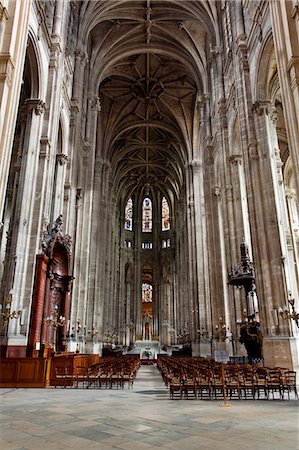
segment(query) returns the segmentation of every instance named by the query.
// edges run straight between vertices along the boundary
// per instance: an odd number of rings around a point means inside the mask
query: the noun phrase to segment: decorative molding
[[[152,24],[151,15],[152,9],[148,6],[146,9],[145,27],[146,31],[146,44],[149,45],[151,40],[152,33],[151,30]]]
[[[297,56],[292,56],[289,61],[287,65],[287,71],[289,72],[291,85],[292,90],[298,88],[299,84],[299,57]]]
[[[92,111],[93,110],[95,110],[99,112],[101,111],[101,105],[100,98],[98,97],[94,97],[90,99],[90,103]]]
[[[193,173],[199,173],[199,172],[202,167],[202,163],[200,161],[196,160],[193,160],[186,166],[190,169],[192,169]]]
[[[266,100],[262,101],[256,101],[252,106],[252,112],[253,112],[260,116],[264,114],[268,114],[270,106],[271,106],[271,102]]]
[[[77,188],[76,191],[76,207],[78,208],[80,207],[82,203],[83,193],[83,189],[81,188]]]
[[[243,69],[243,70],[248,71],[249,71],[249,66],[247,54],[248,47],[247,46],[247,39],[246,35],[241,35],[237,38],[236,42],[237,46],[237,53],[239,57],[240,62]]]
[[[226,199],[227,203],[233,201],[233,186],[229,185],[230,186],[226,186]]]
[[[3,19],[8,20],[9,16],[8,12],[6,7],[3,6],[2,2],[0,2],[0,23]]]
[[[34,111],[36,115],[40,115],[44,112],[45,108],[45,102],[40,99],[27,99],[25,102],[25,103],[27,107],[27,111],[34,110]]]
[[[277,108],[273,105],[270,105],[269,109],[268,110],[268,115],[270,119],[276,127],[276,125],[278,117],[278,112]]]
[[[299,20],[299,1],[297,0],[293,7],[291,14],[291,16],[294,20],[295,19],[297,15],[297,20]]]
[[[215,186],[213,190],[213,192],[216,198],[219,199],[220,199],[221,193],[221,187],[219,186]]]
[[[83,64],[87,64],[89,62],[88,53],[81,49],[76,49],[74,53],[75,53],[75,55],[76,59],[80,59],[81,63]]]
[[[234,164],[235,165],[242,164],[242,155],[240,154],[236,154],[234,155],[230,155],[228,159],[230,163]]]
[[[258,147],[257,142],[254,138],[248,145],[248,151],[249,159],[252,160],[259,160]]]
[[[63,218],[60,214],[57,219],[53,222],[48,224],[45,229],[43,233],[42,244],[42,250],[45,255],[50,256],[53,247],[54,241],[59,242],[63,246],[64,246],[69,256],[71,254],[72,242],[72,238],[68,235],[64,235],[62,230],[63,226]]]
[[[222,128],[226,129],[228,125],[227,122],[226,100],[225,98],[221,98],[218,102],[218,107],[219,107],[218,111],[220,118],[220,123]]]
[[[214,47],[210,46],[210,54],[213,58],[214,57],[218,56],[222,54],[222,50],[221,47],[217,47],[217,46]]]
[[[62,52],[61,46],[59,42],[55,42],[51,44],[50,55],[49,67],[52,69],[57,69],[58,65],[58,60],[59,56]]]
[[[71,102],[70,111],[70,126],[74,126],[76,123],[77,115],[79,111],[78,103],[79,103],[78,99],[76,98],[72,98],[70,104]]]
[[[49,160],[51,143],[47,137],[42,137],[40,141],[40,148],[39,157],[44,159]]]
[[[57,155],[56,153],[56,157],[57,163],[58,161],[61,166],[62,166],[66,164],[68,162],[69,158],[66,154],[58,153]]]
[[[3,53],[1,54],[0,55],[0,81],[1,81],[5,82],[6,80],[9,84],[11,83],[12,75],[14,69],[14,65],[10,54],[8,53]]]

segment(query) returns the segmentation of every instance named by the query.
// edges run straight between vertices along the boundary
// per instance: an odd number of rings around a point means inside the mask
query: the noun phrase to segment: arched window
[[[151,284],[147,283],[142,283],[142,303],[151,303],[152,301],[152,294],[153,288]]]
[[[162,231],[166,231],[170,230],[170,222],[169,217],[170,215],[168,202],[164,196],[162,199]]]
[[[145,198],[143,202],[142,209],[142,232],[152,232],[152,203],[150,199],[149,198]]]
[[[133,227],[133,205],[132,198],[129,198],[126,205],[125,210],[125,229],[129,231],[132,231]]]

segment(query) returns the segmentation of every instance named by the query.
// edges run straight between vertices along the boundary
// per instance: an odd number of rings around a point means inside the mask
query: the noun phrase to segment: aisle
[[[142,365],[138,371],[136,379],[134,383],[134,392],[141,394],[152,396],[159,399],[164,398],[169,399],[169,392],[164,383],[161,375],[158,370],[156,365]]]

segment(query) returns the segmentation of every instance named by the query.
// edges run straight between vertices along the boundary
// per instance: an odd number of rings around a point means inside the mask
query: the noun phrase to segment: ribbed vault
[[[90,75],[89,90],[99,96],[101,104],[101,140],[98,144],[102,157],[110,161],[113,175],[114,192],[123,193],[141,189],[145,184],[179,198],[184,181],[185,164],[192,159],[198,159],[199,126],[197,101],[208,89],[206,73],[208,65],[207,56],[211,45],[215,45],[214,23],[216,16],[216,8],[214,2],[154,0],[110,1],[84,2],[81,6],[81,34],[79,38],[86,47],[90,58]]]

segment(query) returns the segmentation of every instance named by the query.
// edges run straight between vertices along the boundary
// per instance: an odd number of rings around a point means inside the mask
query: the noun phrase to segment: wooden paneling
[[[2,358],[0,361],[0,387],[25,387],[38,388],[47,387],[49,384],[51,361],[50,359],[40,358],[30,358]]]
[[[76,374],[76,367],[84,367],[86,368],[94,364],[99,363],[99,355],[95,354],[78,354],[70,353],[68,354],[53,356],[52,361],[51,368],[50,385],[53,386],[55,385],[56,372],[55,371],[56,368],[66,368],[69,375],[70,374]],[[59,385],[59,383],[56,384]]]

